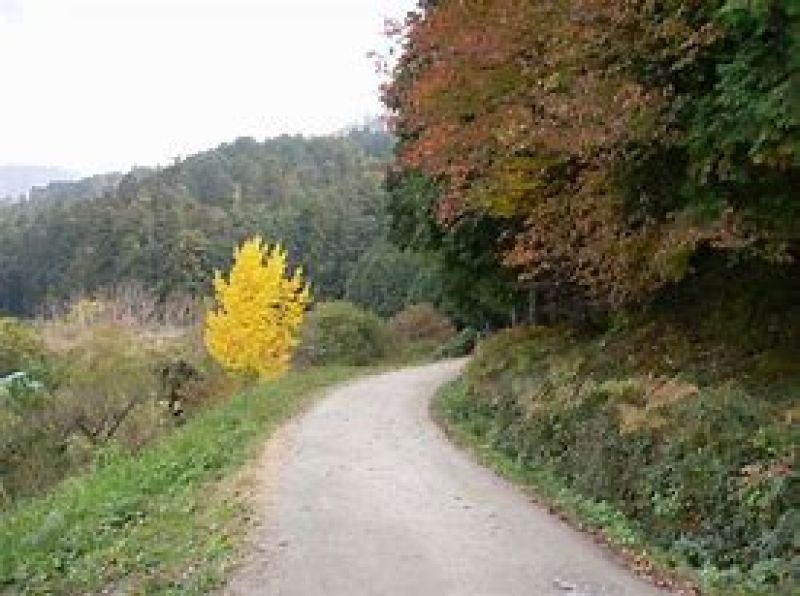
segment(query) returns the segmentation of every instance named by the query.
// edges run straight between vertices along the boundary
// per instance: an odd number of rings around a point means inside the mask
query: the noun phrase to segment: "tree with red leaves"
[[[576,289],[597,304],[612,306],[634,302],[691,273],[694,256],[703,248],[771,262],[789,262],[797,255],[800,235],[800,120],[793,100],[798,84],[798,11],[788,0],[683,2],[576,0],[443,0],[425,3],[399,29],[404,50],[384,94],[399,138],[397,175],[423,174],[441,189],[431,215],[445,235],[466,219],[485,218],[506,223],[494,237],[494,249],[519,278],[557,288]]]

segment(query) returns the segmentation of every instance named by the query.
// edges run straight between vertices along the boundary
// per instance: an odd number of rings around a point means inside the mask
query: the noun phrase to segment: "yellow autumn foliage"
[[[287,254],[279,245],[268,246],[257,235],[235,250],[235,259],[227,280],[219,271],[215,275],[214,284],[216,307],[208,314],[205,331],[205,343],[210,354],[227,370],[269,378],[279,376],[288,369],[293,350],[298,342],[298,331],[311,296],[307,285],[303,280],[302,272],[299,268],[290,276],[287,271]]]

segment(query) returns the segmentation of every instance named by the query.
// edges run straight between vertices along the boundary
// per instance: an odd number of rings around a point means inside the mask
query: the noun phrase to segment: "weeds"
[[[649,553],[645,559],[663,571],[685,570],[712,594],[788,594],[792,580],[793,535],[799,521],[791,501],[796,479],[791,428],[783,412],[785,400],[759,399],[729,377],[715,384],[668,376],[663,369],[648,373],[623,361],[612,368],[604,366],[609,338],[579,338],[559,330],[516,330],[505,332],[483,344],[462,381],[448,389],[437,401],[438,412],[454,434],[477,450],[483,459],[514,479],[535,488],[536,493],[583,524],[601,531],[620,548]]]
[[[146,594],[200,594],[218,585],[230,564],[244,524],[245,505],[241,497],[221,491],[219,482],[232,470],[242,465],[278,424],[307,405],[317,390],[355,375],[356,369],[327,368],[291,373],[281,379],[247,391],[226,404],[203,411],[167,437],[137,455],[125,453],[113,447],[103,450],[92,472],[68,480],[46,497],[19,503],[0,516],[0,587],[19,594],[63,593],[68,594],[95,592],[108,587],[124,588],[126,592]]]

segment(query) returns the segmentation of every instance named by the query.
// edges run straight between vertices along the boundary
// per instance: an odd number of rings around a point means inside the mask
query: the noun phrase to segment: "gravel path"
[[[308,596],[665,596],[662,592],[634,577],[600,547],[530,502],[525,496],[450,444],[428,416],[428,402],[437,387],[456,376],[464,362],[452,361],[371,377],[336,389],[305,416],[288,426],[273,440],[266,455],[261,480],[265,522],[258,532],[252,555],[223,593],[241,595]]]

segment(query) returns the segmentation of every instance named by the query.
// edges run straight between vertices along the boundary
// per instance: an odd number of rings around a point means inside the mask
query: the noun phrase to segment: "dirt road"
[[[463,363],[447,362],[371,377],[337,389],[273,440],[263,466],[265,524],[259,531],[252,559],[237,573],[225,594],[292,596],[650,596],[666,594],[632,576],[599,547],[546,512],[449,443],[428,416],[428,401],[438,386],[454,377]]]

